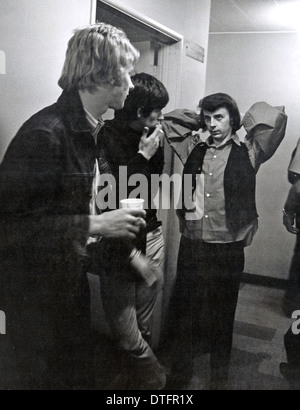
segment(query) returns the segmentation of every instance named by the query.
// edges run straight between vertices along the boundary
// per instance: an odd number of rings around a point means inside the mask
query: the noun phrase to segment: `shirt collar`
[[[233,134],[229,140],[220,144],[221,145],[216,146],[216,145],[211,135],[207,138],[206,143],[208,146],[209,147],[220,148],[224,146],[232,143],[233,141],[236,145],[241,146],[241,143],[237,134]]]
[[[97,136],[100,130],[104,124],[105,123],[101,116],[99,119],[97,119],[84,107],[83,107],[86,114],[86,118],[89,124],[91,132],[96,141]]]

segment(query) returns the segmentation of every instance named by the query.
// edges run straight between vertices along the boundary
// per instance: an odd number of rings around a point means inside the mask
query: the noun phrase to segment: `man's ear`
[[[137,118],[139,118],[143,117],[144,109],[144,107],[139,107],[137,111]]]

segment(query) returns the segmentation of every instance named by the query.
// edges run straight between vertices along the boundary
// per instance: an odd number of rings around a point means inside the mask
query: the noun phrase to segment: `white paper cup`
[[[127,199],[124,199],[120,201],[120,204],[121,208],[139,209],[143,209],[144,205],[144,199],[136,198],[131,198]]]

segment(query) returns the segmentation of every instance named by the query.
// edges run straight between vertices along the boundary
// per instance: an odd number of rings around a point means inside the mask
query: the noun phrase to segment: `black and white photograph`
[[[199,405],[199,391],[300,390],[300,0],[0,0],[0,390],[83,390],[102,391],[104,405]]]

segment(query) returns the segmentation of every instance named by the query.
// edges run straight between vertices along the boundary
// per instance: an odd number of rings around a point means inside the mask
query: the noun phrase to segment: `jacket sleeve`
[[[254,168],[257,171],[261,165],[272,157],[281,143],[285,135],[287,122],[287,116],[284,107],[273,107],[264,102],[258,102],[251,106],[244,116],[242,123],[247,133],[245,139],[245,143],[248,149],[251,161]]]
[[[87,215],[71,214],[59,211],[63,206],[58,201],[61,185],[62,174],[59,142],[49,132],[39,129],[26,134],[19,132],[9,147],[0,168],[0,195],[1,235],[5,245],[14,247],[18,246],[27,247],[31,244],[36,248],[52,247],[57,249],[69,243],[84,247],[88,236],[89,222]]]
[[[136,155],[129,161],[127,166],[128,178],[135,174],[142,174],[146,176],[147,177],[151,174],[150,169],[149,162],[142,154],[138,153],[136,153]]]
[[[196,133],[199,129],[199,125],[198,116],[196,112],[190,110],[184,109],[177,109],[165,115],[163,123],[163,130],[166,136],[166,139],[172,149],[178,157],[182,163],[184,165],[190,153],[197,144],[201,141],[200,137],[198,133]]]
[[[288,168],[288,172],[292,174],[299,175],[300,173],[300,140],[299,138],[297,145],[297,146],[293,152],[292,155],[291,161]]]
[[[300,179],[299,179],[294,183],[289,192],[284,208],[287,213],[293,215],[291,214],[299,213],[300,211]]]
[[[138,153],[129,161],[127,166],[128,178],[135,174],[140,174],[144,175],[149,182],[151,179],[151,175],[156,174],[161,175],[163,171],[164,163],[164,159],[163,148],[159,147],[156,153],[152,156],[150,160],[147,160],[142,154]]]

